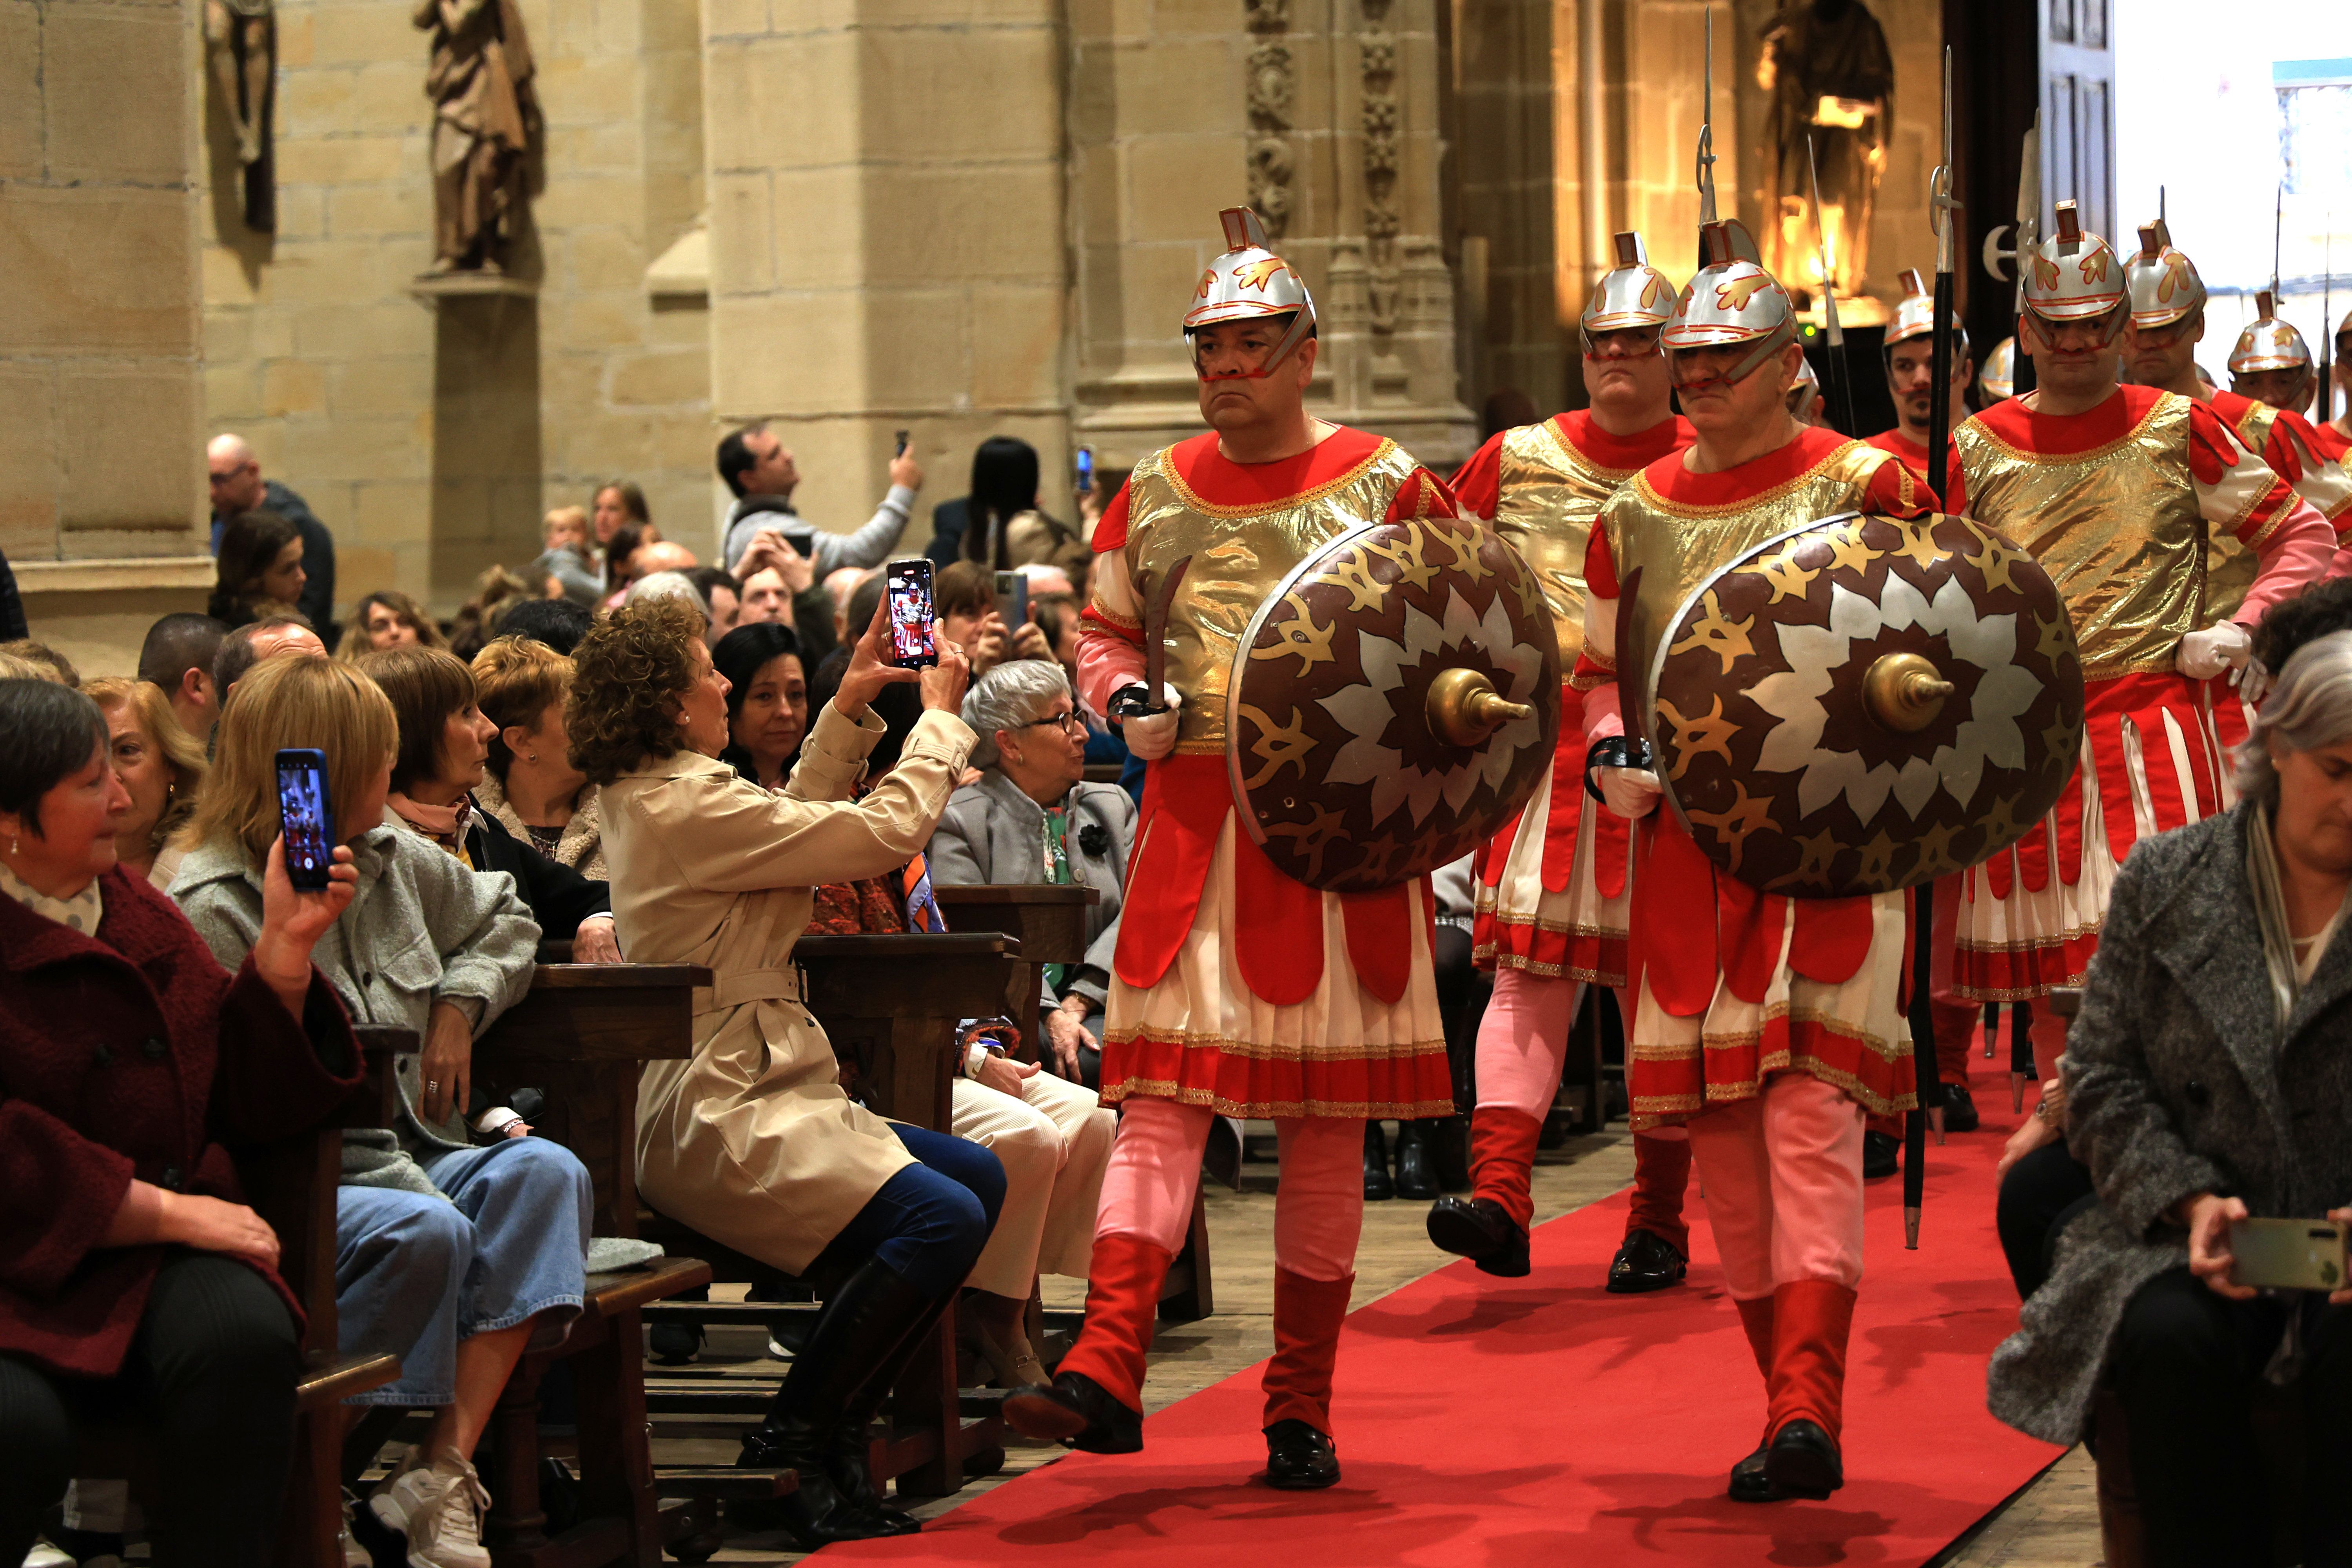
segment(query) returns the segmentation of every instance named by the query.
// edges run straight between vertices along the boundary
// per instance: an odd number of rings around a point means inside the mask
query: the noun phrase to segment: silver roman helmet
[[[2140,248],[2124,269],[2133,327],[2143,330],[2158,329],[2181,321],[2204,305],[2208,295],[2197,269],[2186,255],[2172,246],[2165,222],[2160,218],[2139,226]]]
[[[1202,274],[1181,327],[1188,342],[1201,328],[1223,322],[1286,315],[1292,319],[1287,331],[1260,368],[1236,375],[1262,378],[1297,349],[1316,327],[1316,310],[1310,292],[1299,273],[1273,251],[1260,218],[1249,206],[1222,209],[1220,216],[1228,247]]]
[[[2257,293],[2258,318],[2240,335],[2229,356],[2228,368],[2232,375],[2291,370],[2308,372],[2315,363],[2307,344],[2296,328],[2275,316],[2275,294],[2266,289]]]
[[[1989,402],[2004,401],[2014,395],[2016,344],[2015,337],[2006,337],[1995,345],[1988,355],[1980,375],[1980,384]]]
[[[1738,383],[1755,372],[1768,358],[1795,340],[1795,310],[1783,287],[1757,261],[1754,243],[1736,219],[1703,225],[1700,234],[1700,269],[1682,292],[1674,319],[1662,331],[1662,342],[1669,351],[1746,344],[1753,347],[1723,379]]]
[[[1674,318],[1677,298],[1675,289],[1664,274],[1649,264],[1643,241],[1638,232],[1622,232],[1613,236],[1615,265],[1600,278],[1580,320],[1583,352],[1592,356],[1594,334],[1629,330],[1661,329]]]
[[[2068,199],[2055,204],[2055,234],[2033,247],[2024,258],[2023,296],[2027,318],[2048,323],[2098,321],[2111,315],[2126,297],[2122,264],[2106,240],[2081,227],[2076,203]]]
[[[1906,268],[1899,275],[1905,292],[1883,337],[1884,348],[1890,350],[1903,342],[1928,336],[1933,329],[1934,300],[1927,282],[1916,268]],[[1955,314],[1950,323],[1955,364],[1970,352],[1965,329]]]

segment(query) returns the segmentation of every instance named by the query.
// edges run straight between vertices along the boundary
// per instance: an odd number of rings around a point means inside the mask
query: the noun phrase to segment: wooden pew
[[[362,1026],[355,1031],[368,1069],[363,1082],[316,1128],[283,1140],[230,1149],[241,1186],[253,1209],[274,1228],[280,1244],[278,1273],[303,1306],[302,1367],[298,1391],[296,1439],[279,1532],[280,1568],[341,1568],[340,1447],[344,1409],[340,1401],[397,1380],[402,1371],[398,1356],[380,1354],[343,1358],[339,1352],[335,1293],[336,1205],[343,1130],[387,1126],[395,1102],[390,1057],[417,1047],[413,1031]],[[135,1496],[148,1489],[158,1463],[194,1463],[194,1457],[155,1455],[144,1434],[129,1423],[83,1433],[75,1468],[80,1478],[128,1479]]]
[[[1040,884],[936,885],[935,890],[950,931],[1002,931],[1019,942],[1019,956],[1009,998],[1008,1016],[1021,1025],[1024,1058],[1033,1059],[1038,1033],[1041,981],[1048,963],[1076,964],[1083,961],[1087,949],[1087,910],[1099,902],[1099,891],[1090,887]],[[1172,1262],[1162,1287],[1159,1313],[1167,1321],[1192,1321],[1211,1315],[1214,1309],[1204,1197],[1197,1189],[1187,1242]]]
[[[670,1256],[641,1269],[588,1277],[583,1310],[563,1345],[523,1357],[503,1393],[491,1420],[493,1504],[484,1535],[497,1568],[592,1568],[611,1563],[654,1568],[666,1544],[715,1540],[717,1482],[664,1506],[652,1461],[644,1380],[642,1311],[648,1302],[709,1284],[711,1268],[698,1258]],[[645,1061],[691,1055],[692,990],[711,981],[699,965],[540,965],[530,993],[476,1044],[475,1080],[489,1089],[541,1087],[548,1100],[534,1131],[571,1148],[590,1170],[595,1189],[593,1235],[635,1237],[639,1212],[634,1182],[636,1087]],[[559,1361],[570,1363],[578,1404],[579,1520],[551,1537],[540,1507],[539,1388],[547,1372]],[[777,1495],[794,1483],[789,1473],[746,1471],[726,1477],[727,1489]]]

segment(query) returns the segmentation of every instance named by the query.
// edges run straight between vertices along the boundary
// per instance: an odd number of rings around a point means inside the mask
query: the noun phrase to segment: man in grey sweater
[[[717,448],[717,469],[735,498],[724,523],[723,558],[727,570],[742,577],[739,565],[755,537],[762,531],[774,531],[812,562],[817,581],[843,567],[873,568],[885,563],[906,526],[923,475],[909,446],[888,464],[890,488],[870,520],[854,532],[843,536],[817,527],[794,511],[790,498],[801,479],[792,451],[762,424],[751,424],[723,437]]]

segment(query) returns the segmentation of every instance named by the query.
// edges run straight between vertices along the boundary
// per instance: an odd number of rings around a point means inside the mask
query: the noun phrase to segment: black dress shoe
[[[1667,1288],[1681,1281],[1686,1276],[1687,1261],[1684,1254],[1649,1230],[1637,1229],[1628,1234],[1609,1268],[1605,1289],[1610,1293],[1644,1293]]]
[[[1139,1452],[1143,1447],[1140,1414],[1129,1408],[1097,1383],[1080,1373],[1064,1372],[1048,1387],[1026,1386],[1008,1393],[1002,1405],[1006,1423],[1024,1436],[1062,1442],[1080,1451],[1112,1454]]]
[[[1461,1198],[1441,1197],[1431,1208],[1426,1224],[1430,1240],[1441,1249],[1469,1258],[1484,1272],[1505,1278],[1523,1278],[1530,1272],[1528,1236],[1493,1199]]]
[[[1900,1140],[1892,1135],[1865,1130],[1864,1140],[1863,1173],[1865,1179],[1876,1179],[1895,1175],[1899,1170]]]
[[[1801,1418],[1786,1423],[1775,1436],[1766,1451],[1763,1468],[1767,1481],[1788,1496],[1816,1500],[1825,1499],[1843,1485],[1842,1457],[1837,1444],[1815,1423]]]
[[[1377,1120],[1367,1120],[1366,1124],[1363,1166],[1364,1199],[1369,1202],[1390,1200],[1396,1194],[1389,1166],[1387,1145],[1381,1122]]]
[[[660,1365],[678,1365],[691,1363],[704,1342],[704,1331],[700,1325],[661,1322],[652,1325],[649,1331],[649,1353],[652,1360]]]
[[[1341,1474],[1333,1438],[1301,1419],[1282,1420],[1265,1429],[1268,1456],[1265,1479],[1269,1486],[1278,1489],[1321,1489],[1338,1482]]]
[[[1730,1474],[1727,1495],[1731,1500],[1751,1503],[1766,1503],[1783,1500],[1786,1496],[1772,1481],[1766,1472],[1769,1447],[1761,1446],[1733,1467]]]
[[[1966,1133],[1978,1131],[1980,1126],[1980,1117],[1968,1088],[1959,1082],[1939,1084],[1938,1089],[1943,1107],[1945,1126],[1948,1131]]]
[[[1399,1197],[1424,1201],[1439,1196],[1440,1189],[1430,1146],[1432,1123],[1416,1121],[1401,1121],[1395,1151],[1395,1192]]]

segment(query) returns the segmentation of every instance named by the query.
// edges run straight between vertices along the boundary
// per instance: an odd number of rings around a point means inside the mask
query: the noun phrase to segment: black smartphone
[[[285,867],[291,886],[300,890],[321,891],[329,886],[333,846],[337,841],[331,818],[324,752],[315,749],[284,749],[276,753]]]
[[[993,590],[994,606],[1000,618],[1004,622],[1008,635],[1029,620],[1029,584],[1025,574],[1016,571],[1001,571],[993,574]]]
[[[1094,488],[1094,459],[1090,447],[1081,446],[1076,450],[1076,492],[1082,496],[1091,493]]]
[[[898,429],[895,434],[896,446],[894,456],[903,456],[909,443],[910,432],[906,429]]]
[[[933,564],[926,558],[893,561],[887,566],[886,598],[891,630],[892,662],[899,668],[928,668],[938,665],[934,626]]]

